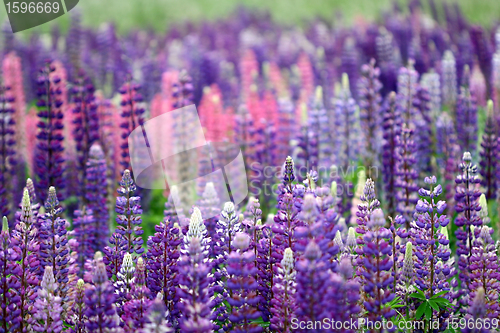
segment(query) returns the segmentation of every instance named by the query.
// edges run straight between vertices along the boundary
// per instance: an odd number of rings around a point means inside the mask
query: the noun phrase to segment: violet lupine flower
[[[15,131],[14,127],[16,123],[13,117],[15,110],[13,106],[14,99],[9,92],[10,88],[2,86],[0,89],[0,145],[3,149],[0,149],[0,213],[4,216],[9,216],[14,205],[14,197],[12,194],[13,190],[16,161],[15,157],[16,153],[15,148],[16,148]]]
[[[143,243],[142,237],[143,231],[141,227],[142,219],[141,217],[142,211],[140,204],[141,197],[132,195],[136,191],[136,187],[134,183],[129,170],[125,170],[123,174],[122,179],[119,183],[118,193],[119,195],[116,200],[116,211],[117,215],[116,220],[118,224],[114,234],[109,238],[110,246],[104,247],[104,262],[107,266],[108,271],[108,275],[115,276],[121,265],[121,261],[125,253],[140,255],[145,251],[142,247]]]
[[[498,299],[500,291],[500,265],[497,256],[494,242],[491,236],[494,230],[486,226],[482,226],[479,235],[474,242],[471,256],[469,260],[469,268],[471,272],[470,277],[470,299],[474,300],[474,295],[481,287],[484,291],[488,318],[498,318],[500,310]]]
[[[416,147],[413,138],[414,131],[405,124],[403,124],[401,133],[397,140],[396,161],[397,159],[396,172],[397,179],[395,185],[398,190],[396,195],[396,199],[398,203],[397,208],[398,213],[402,214],[406,221],[406,227],[409,228],[414,205],[417,203],[417,191],[418,187],[416,181],[418,174],[414,168],[416,163],[415,153]]]
[[[94,218],[92,214],[93,212],[89,210],[84,207],[82,210],[77,210],[74,212],[73,227],[73,234],[74,238],[78,243],[78,247],[77,251],[78,257],[77,261],[79,269],[79,276],[83,276],[84,272],[84,265],[87,259],[92,257],[94,253],[93,248],[94,243],[95,245],[95,239],[93,238],[94,232]]]
[[[114,304],[116,299],[113,286],[108,279],[105,264],[102,262],[98,262],[93,273],[93,285],[87,287],[85,293],[85,306],[86,304],[85,315],[87,318],[85,325],[89,333],[105,332],[119,326],[119,319],[116,313]]]
[[[50,186],[54,186],[59,189],[59,198],[61,201],[64,197],[61,191],[65,189],[64,165],[63,150],[64,152],[63,139],[63,119],[64,115],[62,109],[63,102],[61,99],[60,78],[50,74],[56,70],[52,64],[48,63],[42,68],[38,79],[39,87],[37,92],[39,99],[37,103],[39,121],[37,125],[38,129],[37,140],[35,155],[35,171],[40,201],[45,203],[46,197],[46,189]]]
[[[478,201],[481,193],[477,187],[481,180],[476,176],[477,170],[476,165],[473,165],[471,155],[468,151],[463,154],[462,162],[459,166],[462,172],[458,175],[455,181],[457,185],[456,189],[455,200],[456,201],[455,210],[458,214],[455,220],[455,224],[458,228],[455,232],[456,238],[459,271],[459,276],[463,286],[468,288],[470,280],[469,276],[470,272],[469,265],[469,260],[472,253],[472,247],[474,239],[474,235],[472,231],[472,226],[478,227],[482,225],[482,220],[478,213],[482,209]]]
[[[215,249],[217,233],[217,225],[218,217],[220,210],[220,202],[213,182],[207,182],[205,186],[204,190],[202,194],[202,199],[199,203],[199,206],[202,216],[212,216],[209,218],[204,220],[204,223],[207,228],[208,234],[212,241],[210,245],[210,250],[209,257],[215,258],[217,254]]]
[[[38,289],[38,296],[34,304],[34,313],[33,317],[35,320],[32,329],[37,332],[58,333],[63,330],[63,321],[61,317],[63,310],[61,303],[61,297],[57,296],[56,290],[59,289],[55,279],[52,266],[46,266],[42,280],[40,285],[40,289]]]
[[[214,325],[211,320],[212,316],[211,301],[213,294],[211,287],[213,276],[210,272],[211,270],[211,264],[205,261],[206,253],[204,250],[203,240],[196,235],[189,239],[189,244],[185,245],[185,254],[179,262],[179,287],[177,292],[180,298],[180,302],[178,305],[182,314],[180,321],[180,328],[182,332],[212,332]]]
[[[454,123],[449,114],[443,112],[438,118],[436,122],[436,135],[437,139],[436,148],[437,156],[436,160],[440,170],[441,175],[444,180],[445,200],[448,204],[446,213],[448,216],[452,215],[455,183],[454,180],[454,176],[457,172],[456,155],[457,157],[458,151],[457,140]]]
[[[56,282],[59,287],[55,291],[54,295],[60,297],[60,305],[63,311],[62,318],[64,319],[69,303],[69,292],[72,287],[70,279],[70,275],[74,272],[74,266],[70,257],[70,247],[68,241],[68,232],[69,224],[65,219],[61,218],[62,210],[54,187],[50,187],[45,205],[46,214],[42,217],[41,226],[38,237],[40,244],[40,260],[43,267],[51,266]]]
[[[356,233],[360,234],[357,240],[357,244],[364,245],[363,236],[368,230],[368,226],[370,219],[370,217],[374,210],[380,208],[380,203],[377,199],[375,193],[375,184],[373,180],[369,178],[366,182],[364,186],[363,193],[360,197],[361,202],[358,206],[358,210],[356,214],[357,218],[356,220],[358,225],[356,229]]]
[[[19,310],[15,308],[16,302],[12,299],[16,293],[16,291],[12,289],[12,274],[18,265],[12,258],[11,242],[7,218],[3,216],[2,230],[0,234],[0,301],[1,305],[0,316],[0,332],[5,333],[9,332],[9,324],[15,316],[19,315]]]
[[[268,220],[266,224],[262,225],[259,224],[260,231],[262,235],[257,247],[257,257],[256,259],[258,271],[258,277],[259,285],[258,289],[263,299],[259,308],[267,322],[271,316],[270,308],[272,307],[274,281],[274,277],[277,261],[273,256],[274,249],[273,238],[274,238],[271,226],[270,224],[274,224],[274,215],[268,216]]]
[[[171,223],[166,219],[158,225],[155,225],[155,234],[149,237],[147,243],[147,285],[151,292],[156,294],[161,293],[163,301],[169,315],[169,322],[174,322],[174,318],[179,318],[179,312],[175,305],[178,301],[178,297],[176,290],[178,277],[178,261],[180,254],[180,245],[182,242],[182,237],[179,225]]]
[[[332,302],[329,304],[332,317],[336,322],[351,322],[358,317],[361,309],[359,305],[360,297],[360,287],[359,282],[355,279],[353,277],[354,270],[350,258],[342,258],[338,266],[338,272],[331,275],[331,285],[332,289],[330,292],[332,296],[331,298]],[[343,331],[353,333],[357,331],[353,326],[349,329]]]
[[[318,148],[318,134],[314,130],[310,130],[308,125],[304,124],[300,128],[298,134],[297,132],[296,141],[297,141],[296,148],[293,155],[294,155],[299,164],[306,166],[306,170],[312,168],[318,168],[318,159],[319,155]],[[301,168],[297,174],[297,179],[302,181],[305,177],[305,175]],[[307,109],[305,104],[302,104],[301,107],[303,113],[305,114]]]
[[[418,95],[417,97],[418,89],[418,75],[417,71],[413,68],[414,61],[409,59],[408,63],[408,67],[402,67],[399,71],[398,75],[398,79],[397,92],[398,90],[397,100],[398,106],[401,110],[404,122],[408,127],[412,127],[412,121],[415,116],[418,112],[417,107],[419,104]]]
[[[359,115],[358,108],[355,101],[352,97],[349,87],[349,79],[345,72],[342,76],[342,84],[336,90],[335,107],[334,122],[338,130],[335,142],[338,148],[338,153],[336,158],[338,166],[340,166],[346,173],[347,167],[357,161],[360,150]]]
[[[108,193],[107,188],[107,169],[106,160],[102,148],[98,143],[94,143],[90,148],[86,166],[85,200],[87,203],[87,208],[92,211],[93,220],[91,225],[89,225],[88,233],[87,237],[92,238],[91,246],[89,249],[93,252],[102,250],[106,244],[109,232],[109,214],[107,202]]]
[[[230,253],[227,260],[227,272],[229,276],[226,282],[226,287],[230,292],[230,296],[227,301],[231,307],[231,312],[228,318],[232,324],[232,331],[241,333],[248,332],[262,332],[263,328],[257,324],[251,322],[262,316],[256,307],[260,301],[260,297],[257,292],[258,284],[255,278],[257,271],[255,264],[255,256],[253,252],[248,250],[250,239],[248,235],[240,232],[235,235],[234,242],[235,250]]]
[[[402,121],[399,108],[397,106],[395,93],[391,92],[388,96],[384,105],[383,134],[384,142],[382,148],[382,164],[383,180],[388,213],[392,217],[396,212],[396,181],[397,179],[396,174],[398,159],[397,160],[398,139],[401,132],[401,121]]]
[[[72,96],[72,100],[74,107],[72,111],[74,115],[73,124],[74,122],[73,133],[74,139],[76,143],[78,179],[80,188],[77,191],[78,195],[84,197],[86,196],[85,178],[87,173],[86,170],[91,147],[95,141],[99,139],[99,118],[97,112],[97,106],[95,102],[94,91],[94,87],[91,81],[82,71],[76,79],[71,92]]]
[[[169,333],[173,332],[173,328],[169,327],[167,322],[165,318],[169,316],[165,314],[168,312],[165,307],[165,305],[161,297],[156,297],[149,308],[146,321],[147,321],[140,333]]]
[[[325,167],[330,165],[332,161],[331,158],[332,153],[331,148],[331,144],[332,140],[330,136],[330,132],[328,115],[323,102],[323,89],[318,85],[314,97],[311,101],[311,105],[308,111],[308,128],[311,132],[310,135],[314,136],[314,140],[317,144],[318,164],[313,166],[319,167],[321,166]],[[272,154],[271,151],[265,154]]]
[[[421,80],[421,86],[427,90],[429,94],[429,104],[431,117],[435,120],[442,111],[441,108],[441,86],[439,73],[431,72],[430,73],[426,73],[422,75]]]
[[[416,167],[420,174],[427,174],[432,172],[431,159],[432,153],[434,152],[433,131],[433,120],[431,114],[431,99],[429,92],[425,87],[418,86],[417,97],[419,101],[418,108],[419,113],[414,117],[415,131],[415,146]]]
[[[86,333],[85,327],[85,323],[87,319],[85,316],[85,304],[84,300],[85,296],[85,283],[83,279],[79,279],[76,284],[75,289],[73,293],[73,304],[71,312],[71,316],[68,321],[74,326],[70,331],[73,333]]]
[[[371,320],[378,321],[392,317],[396,312],[386,304],[393,300],[395,295],[391,291],[390,287],[393,283],[393,278],[391,271],[393,264],[391,256],[391,248],[389,240],[392,236],[389,230],[384,228],[385,222],[385,218],[381,208],[373,210],[367,223],[367,231],[363,236],[363,240],[364,244],[362,248],[364,270],[363,271],[363,281],[365,296],[365,300],[363,304],[368,313],[367,315]]]
[[[131,293],[132,285],[135,280],[135,269],[133,259],[131,253],[125,253],[122,262],[121,267],[117,275],[117,281],[113,285],[117,296],[115,302],[116,310],[117,314],[121,317],[124,312],[124,304],[132,298]]]
[[[471,41],[473,45],[481,71],[484,76],[486,83],[487,92],[487,96],[491,96],[491,71],[492,53],[490,48],[491,46],[490,42],[489,42],[483,27],[475,25],[472,25],[469,30],[470,36]]]
[[[461,148],[466,151],[474,152],[476,148],[477,136],[477,107],[475,99],[471,93],[469,85],[470,75],[469,67],[467,65],[464,70],[463,84],[460,88],[460,92],[458,96],[456,107],[456,123],[458,142]]]
[[[328,293],[330,279],[330,275],[327,269],[324,261],[320,260],[321,256],[321,250],[313,239],[307,246],[303,256],[297,261],[296,266],[297,275],[296,276],[296,285],[295,301],[297,308],[295,314],[297,319],[304,322],[311,321],[322,320],[329,317],[329,299],[334,296]]]
[[[276,274],[274,279],[273,292],[273,297],[271,301],[271,310],[272,316],[270,320],[270,327],[272,331],[279,332],[292,332],[291,323],[292,319],[295,318],[295,313],[297,306],[295,302],[295,298],[296,286],[295,277],[293,252],[290,248],[286,248],[284,252],[284,256],[279,266],[276,266]]]
[[[498,170],[498,138],[496,122],[493,115],[493,102],[489,99],[487,109],[487,118],[481,144],[482,149],[480,153],[481,158],[480,163],[480,173],[482,177],[481,184],[485,189],[485,194],[487,199],[492,199],[496,198],[497,182],[497,178],[500,174],[500,170]]]
[[[458,83],[457,78],[457,74],[455,58],[453,54],[450,50],[444,52],[442,63],[442,88],[443,104],[450,106],[456,105],[457,97],[457,87]]]
[[[406,244],[403,265],[401,273],[399,279],[398,278],[399,283],[396,288],[396,291],[398,295],[402,296],[406,309],[406,314],[408,315],[410,308],[408,297],[414,290],[414,285],[415,269],[413,256],[413,246],[411,242],[407,242]]]
[[[145,110],[143,106],[142,107],[143,98],[139,91],[141,87],[139,84],[133,83],[130,77],[125,84],[119,89],[121,96],[121,102],[120,104],[122,108],[121,116],[123,121],[120,126],[123,130],[121,135],[122,141],[120,148],[122,149],[120,165],[125,169],[130,168],[130,160],[128,142],[128,137],[135,128],[144,124],[144,114]]]
[[[150,296],[150,292],[146,285],[146,266],[141,256],[137,260],[134,278],[130,292],[131,300],[127,301],[123,306],[123,312],[122,319],[125,324],[125,332],[132,332],[143,327],[146,321],[146,313],[151,303]]]
[[[468,310],[468,312],[472,317],[473,318],[478,319],[482,319],[486,317],[487,315],[486,299],[485,295],[485,291],[481,286],[477,291],[472,301]]]
[[[11,237],[12,255],[12,260],[18,263],[12,272],[10,284],[15,293],[13,299],[19,312],[17,315],[12,318],[10,329],[14,331],[25,332],[29,332],[33,320],[32,303],[36,297],[35,288],[38,284],[38,280],[40,265],[38,258],[39,245],[36,239],[37,231],[33,224],[32,208],[29,196],[29,192],[26,188],[23,193],[22,208],[22,212]]]
[[[380,150],[381,134],[380,130],[381,122],[380,118],[382,99],[380,93],[382,86],[379,80],[380,73],[380,69],[375,66],[375,59],[371,59],[368,64],[364,64],[361,68],[361,77],[358,82],[358,89],[361,127],[364,135],[364,141],[366,145],[364,164],[368,169],[368,177],[375,179],[376,175],[371,172],[373,167],[378,166],[378,154]]]

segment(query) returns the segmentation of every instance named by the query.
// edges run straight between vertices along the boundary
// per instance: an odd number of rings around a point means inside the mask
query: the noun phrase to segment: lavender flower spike
[[[55,295],[58,285],[55,280],[52,266],[46,266],[42,281],[41,282],[41,287],[38,291],[38,297],[35,302],[34,307],[35,311],[34,315],[35,323],[33,326],[33,330],[38,332],[53,333],[58,333],[62,331],[63,327],[63,323],[61,316],[63,310],[61,306],[61,298]]]
[[[275,279],[275,284],[273,288],[274,297],[271,302],[272,307],[271,310],[272,315],[270,327],[273,331],[282,332],[292,332],[291,323],[292,319],[295,318],[295,312],[296,308],[295,297],[296,288],[295,277],[293,252],[290,248],[286,248],[280,265],[277,269],[278,273]]]
[[[165,320],[167,309],[166,311],[165,305],[161,297],[156,297],[149,309],[147,317],[147,322],[144,326],[140,333],[169,333],[174,332],[172,328],[168,326],[167,321]]]

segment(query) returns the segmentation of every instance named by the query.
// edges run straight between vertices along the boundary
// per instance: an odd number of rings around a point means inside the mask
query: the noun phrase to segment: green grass
[[[81,0],[76,8],[81,11],[84,25],[98,28],[102,23],[113,21],[116,25],[119,32],[124,33],[135,28],[151,28],[157,31],[164,31],[173,23],[189,21],[198,22],[207,20],[213,21],[226,16],[233,12],[239,5],[244,5],[254,9],[265,9],[269,10],[273,19],[281,23],[292,26],[301,25],[315,17],[321,17],[337,25],[342,23],[353,24],[360,18],[367,20],[376,20],[382,11],[390,8],[392,0],[251,0],[183,0],[149,0],[145,1],[133,0]],[[474,23],[490,25],[498,21],[500,10],[500,1],[488,0],[458,0],[466,17]],[[19,34],[24,37],[32,32],[49,32],[52,24],[58,24],[66,31],[70,20],[69,15],[65,15],[51,22]],[[4,21],[6,17],[6,11],[4,5],[0,12],[0,21]],[[427,0],[422,0],[426,9],[428,6]],[[441,0],[434,0],[440,8]],[[398,1],[403,5],[407,2]],[[342,12],[342,16],[335,15]],[[406,5],[400,7],[407,9]]]

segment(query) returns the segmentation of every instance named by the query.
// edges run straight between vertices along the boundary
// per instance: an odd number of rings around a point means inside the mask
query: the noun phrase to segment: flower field
[[[396,5],[375,21],[360,19],[352,26],[311,19],[303,30],[273,21],[267,13],[241,8],[224,19],[200,24],[180,23],[161,33],[150,30],[132,30],[123,36],[112,23],[89,29],[74,14],[67,35],[54,28],[50,33],[22,39],[4,29],[0,94],[0,210],[4,220],[0,238],[0,332],[137,332],[498,332],[500,324],[500,28],[469,23],[457,5],[429,2],[430,10],[413,0],[406,12]],[[178,119],[159,128],[177,155],[163,162],[163,171],[175,173],[175,185],[162,176],[153,189],[140,187],[136,150],[129,139],[136,128],[149,133],[149,121],[194,104],[206,141],[239,150],[246,168],[224,175],[229,197],[223,199],[212,176],[219,167],[215,159],[188,161],[185,147],[195,131],[195,120]],[[145,136],[150,155],[157,154],[154,140]],[[177,198],[196,203],[182,209]],[[243,186],[232,183],[233,178],[246,179]]]

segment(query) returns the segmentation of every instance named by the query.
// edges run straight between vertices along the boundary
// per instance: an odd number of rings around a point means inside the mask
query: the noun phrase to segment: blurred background
[[[276,22],[289,25],[303,25],[314,18],[321,18],[328,22],[334,23],[340,20],[343,23],[352,24],[361,19],[370,21],[380,19],[382,13],[394,6],[399,6],[403,12],[408,10],[407,1],[377,0],[272,0],[219,0],[215,1],[207,0],[149,0],[145,1],[133,0],[81,0],[76,8],[81,14],[83,26],[96,27],[105,22],[114,22],[119,33],[126,33],[135,28],[152,29],[162,32],[173,24],[185,22],[196,22],[211,21],[227,16],[237,8],[243,6],[253,9],[269,11],[270,17]],[[473,23],[489,26],[497,22],[500,9],[500,1],[490,0],[458,0],[445,2],[450,5],[457,3],[462,10],[465,17]],[[53,21],[19,34],[28,35],[34,32],[47,32],[55,25],[59,25],[63,32],[68,30],[70,24],[71,16],[65,15]],[[0,12],[0,21],[4,22],[6,18],[6,11],[4,5]],[[423,0],[420,4],[429,11],[429,1]],[[445,1],[435,0],[438,10]],[[439,14],[444,16],[443,12]]]

